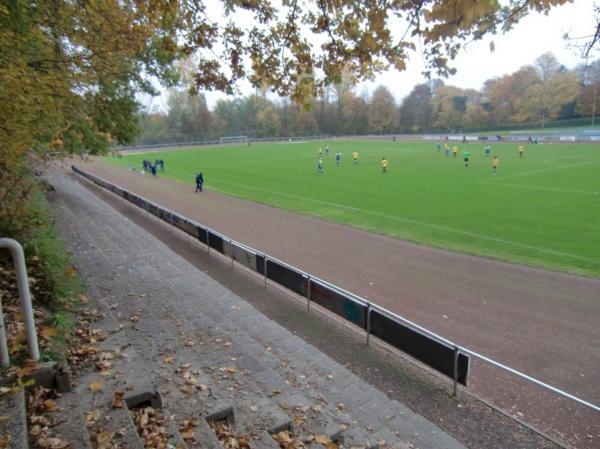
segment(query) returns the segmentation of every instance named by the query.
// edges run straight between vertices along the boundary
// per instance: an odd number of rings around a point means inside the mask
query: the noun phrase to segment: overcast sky
[[[572,48],[568,48],[563,36],[567,32],[574,37],[591,34],[595,28],[593,0],[575,0],[574,2],[555,7],[548,16],[537,13],[531,13],[505,35],[490,36],[463,49],[452,65],[457,68],[457,74],[445,80],[446,84],[453,85],[463,88],[471,88],[480,89],[486,80],[515,72],[524,65],[532,64],[536,58],[547,52],[552,52],[560,63],[571,69],[583,61],[580,54]],[[424,81],[422,74],[423,66],[421,55],[414,55],[411,59],[408,70],[404,72],[390,72],[379,76],[375,82],[366,84],[371,92],[377,84],[383,84],[393,92],[398,102],[409,93],[415,85]],[[490,52],[490,40],[494,41],[496,51]]]
[[[595,29],[594,0],[576,0],[571,3],[556,7],[547,15],[532,12],[508,33],[504,35],[489,36],[464,48],[452,64],[458,70],[455,75],[445,80],[446,84],[466,88],[480,89],[486,80],[515,72],[524,65],[531,64],[541,55],[547,52],[552,52],[562,64],[571,69],[583,61],[577,51],[568,47],[562,36],[568,31],[572,36],[590,35]],[[370,93],[380,84],[385,85],[394,95],[398,104],[407,96],[415,85],[426,81],[422,75],[424,66],[421,54],[417,51],[411,54],[407,70],[402,72],[392,71],[379,75],[375,81],[361,84],[357,90],[359,94],[366,90]],[[211,110],[218,100],[227,96],[218,92],[204,92]],[[146,106],[164,108],[165,101],[164,96],[152,100],[150,106],[145,100]],[[253,93],[249,83],[242,83],[240,87],[243,95]],[[493,39],[496,51],[490,53],[490,43]],[[600,57],[597,51],[590,60]]]

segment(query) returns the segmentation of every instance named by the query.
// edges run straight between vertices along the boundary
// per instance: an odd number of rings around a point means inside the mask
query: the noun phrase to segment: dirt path
[[[195,194],[192,186],[165,179],[156,179],[97,162],[84,168],[198,221],[231,237],[367,298],[447,338],[592,402],[600,404],[600,325],[600,280],[541,270],[428,248],[211,192]],[[514,383],[496,371],[475,363],[471,383],[473,388],[488,397],[500,395],[508,402],[501,404],[507,408],[523,393],[540,398],[542,406],[547,403],[547,396],[526,386],[515,388]],[[515,413],[527,410],[524,406],[515,409]],[[581,419],[577,413],[570,412],[570,416]],[[565,407],[562,401],[556,406]]]

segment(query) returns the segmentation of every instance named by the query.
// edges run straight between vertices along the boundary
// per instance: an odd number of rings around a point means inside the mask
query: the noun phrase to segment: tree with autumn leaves
[[[173,27],[178,11],[166,2],[160,5],[136,4],[132,2],[97,0],[75,1],[49,0],[45,1],[9,0],[0,2],[0,202],[0,231],[3,236],[21,235],[20,231],[31,227],[32,217],[28,214],[29,197],[36,189],[28,174],[27,155],[37,155],[58,149],[73,153],[87,152],[97,154],[106,152],[111,142],[128,143],[137,135],[136,115],[138,110],[135,94],[141,91],[153,91],[147,76],[154,75],[168,83],[175,80],[170,64],[177,56]]]
[[[277,8],[267,0],[107,0],[1,0],[0,5],[0,197],[3,205],[0,215],[0,231],[9,235],[32,187],[23,176],[27,169],[25,156],[60,149],[70,153],[103,154],[111,143],[130,143],[138,132],[136,95],[142,92],[153,93],[156,80],[166,86],[177,82],[176,60],[184,58],[193,60],[192,81],[194,90],[214,89],[232,93],[240,79],[249,79],[253,86],[287,96],[296,104],[308,105],[321,96],[328,85],[338,83],[343,73],[351,73],[359,82],[391,68],[403,70],[418,41],[432,74],[443,75],[452,73],[451,62],[465,42],[507,30],[530,10],[545,11],[568,0],[511,0],[501,5],[498,1],[444,0],[409,1],[401,0],[357,0],[350,2],[335,0],[283,0]],[[266,121],[274,114],[269,111],[260,116],[262,129],[273,129]]]

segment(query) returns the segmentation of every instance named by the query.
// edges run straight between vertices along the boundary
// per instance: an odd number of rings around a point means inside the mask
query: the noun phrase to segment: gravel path
[[[365,297],[450,339],[595,403],[600,403],[600,352],[597,347],[600,339],[600,280],[536,269],[428,248],[211,192],[195,195],[191,186],[164,179],[154,179],[96,162],[82,167],[236,239]],[[568,431],[562,434],[567,439],[587,438],[595,442],[598,437],[597,414],[586,412],[565,401],[553,401],[557,406],[548,411],[549,396],[525,385],[515,385],[514,380],[475,362],[471,384],[473,390],[496,401],[519,416],[523,415],[541,427],[577,429],[575,438]]]

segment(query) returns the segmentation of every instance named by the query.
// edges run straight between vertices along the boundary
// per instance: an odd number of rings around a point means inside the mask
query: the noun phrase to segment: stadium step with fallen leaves
[[[0,429],[4,448],[140,449],[144,448],[235,449],[310,449],[377,448],[464,449],[462,444],[401,403],[390,398],[317,349],[267,317],[96,196],[79,183],[64,175],[48,177],[56,191],[51,204],[90,297],[88,307],[77,314],[76,340],[69,350],[68,368],[53,365],[47,386],[39,382],[30,383],[26,375],[5,385],[0,401]]]

